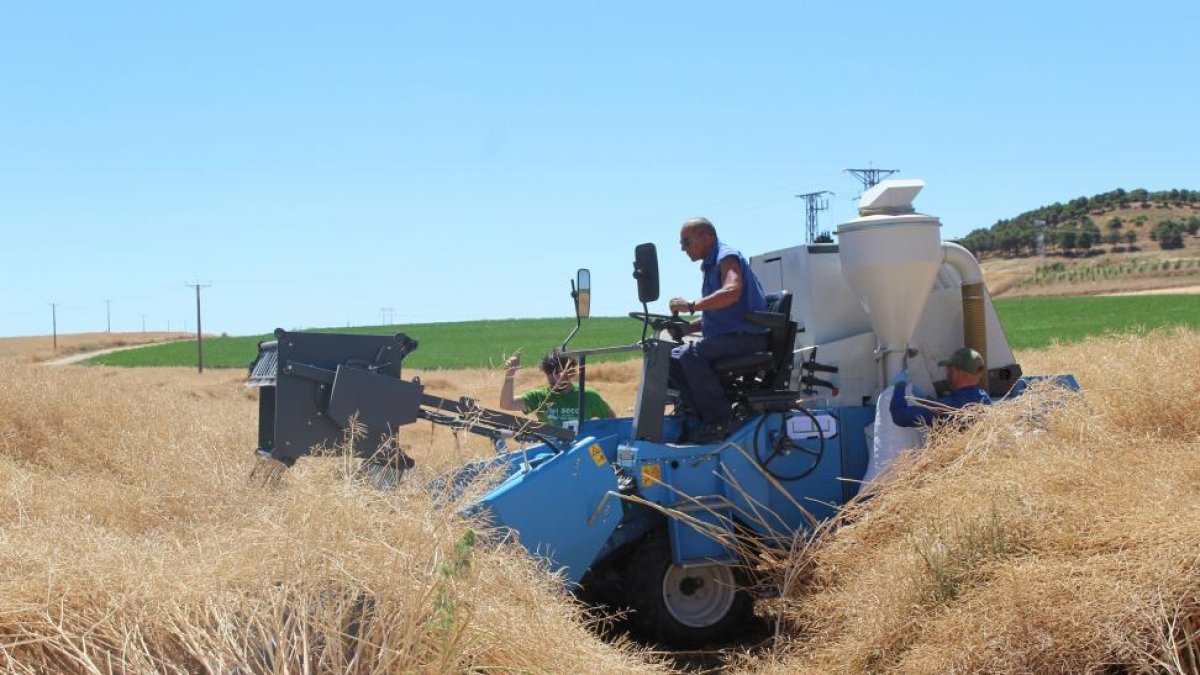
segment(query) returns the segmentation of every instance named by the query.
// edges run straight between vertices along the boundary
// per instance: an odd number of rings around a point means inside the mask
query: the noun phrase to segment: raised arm
[[[501,388],[499,400],[499,407],[503,410],[520,412],[525,413],[524,401],[514,398],[514,383],[515,375],[520,366],[520,354],[518,351],[508,358],[504,365],[505,373]]]

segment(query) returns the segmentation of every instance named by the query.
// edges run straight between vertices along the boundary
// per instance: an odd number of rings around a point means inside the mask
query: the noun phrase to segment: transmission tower
[[[797,197],[805,200],[806,212],[806,243],[813,243],[817,236],[818,232],[818,213],[828,209],[828,200],[823,196],[835,194],[830,191],[819,191],[797,195]]]
[[[898,172],[898,169],[880,169],[876,168],[856,169],[849,168],[843,170],[859,180],[863,185],[863,190],[866,191],[880,182],[889,176]]]

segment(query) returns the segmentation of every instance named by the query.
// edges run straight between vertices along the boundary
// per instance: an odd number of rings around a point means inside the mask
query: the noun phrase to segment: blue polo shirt
[[[730,257],[735,257],[739,263],[743,281],[741,294],[736,303],[722,309],[704,311],[702,315],[702,334],[704,338],[736,333],[763,333],[767,329],[747,323],[742,317],[749,311],[765,311],[766,307],[765,297],[761,284],[745,259],[737,250],[726,245],[718,239],[702,263],[703,280],[702,289],[702,297],[706,297],[722,286],[720,275],[720,261]]]
[[[948,410],[935,410],[922,406],[909,404],[906,398],[907,383],[902,383],[895,385],[889,407],[895,425],[903,427],[914,427],[919,425],[932,426],[934,422],[951,414]],[[956,389],[937,399],[939,404],[958,410],[970,404],[991,404],[992,400],[989,395],[977,386],[967,386]]]

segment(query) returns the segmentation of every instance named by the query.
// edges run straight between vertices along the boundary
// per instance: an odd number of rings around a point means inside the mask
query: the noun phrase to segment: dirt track
[[[128,345],[78,353],[63,357],[42,362],[42,365],[53,366],[60,366],[74,364],[105,354],[139,348],[145,347],[156,343],[145,343],[147,344]]]
[[[1155,289],[1135,291],[1108,293],[1102,294],[1106,296],[1125,296],[1148,295],[1177,294],[1200,294],[1200,285]]]

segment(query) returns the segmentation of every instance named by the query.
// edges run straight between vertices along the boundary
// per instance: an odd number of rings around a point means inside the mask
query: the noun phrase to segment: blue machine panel
[[[864,427],[873,420],[873,408],[851,407],[827,410],[775,412],[751,418],[722,443],[706,445],[670,445],[639,441],[622,445],[617,453],[621,467],[635,479],[640,497],[685,515],[668,522],[676,564],[684,565],[730,559],[732,555],[719,543],[687,521],[692,518],[727,529],[732,519],[749,526],[769,540],[785,540],[828,517],[856,493],[867,459]]]
[[[682,567],[710,564],[714,562],[736,562],[736,556],[712,535],[728,531],[730,521],[731,511],[723,500],[715,499],[707,499],[696,502],[679,503],[675,508],[682,515],[668,519],[668,530],[672,547],[673,563]]]
[[[578,583],[621,520],[622,514],[621,499],[608,493],[617,491],[616,476],[607,458],[615,453],[615,439],[596,440],[589,437],[579,441],[570,449],[543,462],[529,471],[518,471],[482,498],[479,503],[489,511],[493,524],[510,528],[519,534],[521,544],[533,554],[549,561],[553,569],[562,571],[568,582]]]

